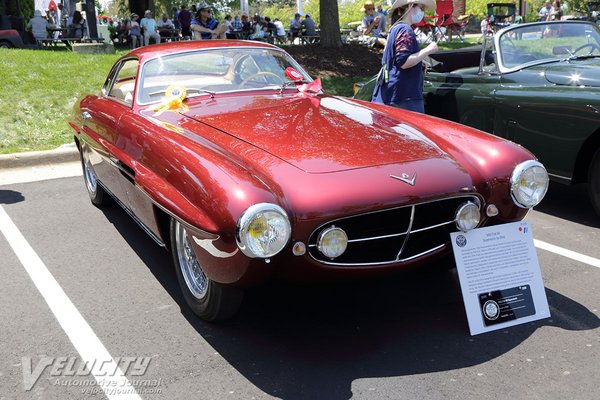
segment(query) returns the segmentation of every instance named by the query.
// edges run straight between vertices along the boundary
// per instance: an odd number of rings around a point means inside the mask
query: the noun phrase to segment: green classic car
[[[424,80],[425,110],[428,114],[459,122],[511,140],[522,145],[534,153],[546,167],[553,180],[568,184],[587,183],[591,200],[596,211],[600,215],[600,30],[596,24],[583,21],[558,21],[515,25],[502,29],[480,46],[434,54],[431,68],[427,70]],[[359,86],[354,98],[370,100],[374,85],[374,79]]]

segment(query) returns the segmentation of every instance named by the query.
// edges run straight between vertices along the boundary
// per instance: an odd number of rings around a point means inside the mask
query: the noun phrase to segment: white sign
[[[474,335],[550,317],[550,313],[532,236],[532,230],[526,221],[475,229],[468,232],[457,232],[450,234],[470,331]]]

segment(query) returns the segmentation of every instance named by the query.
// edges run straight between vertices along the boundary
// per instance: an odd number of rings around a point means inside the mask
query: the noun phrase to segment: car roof
[[[121,58],[138,57],[142,63],[146,59],[193,50],[197,50],[215,48],[242,47],[251,47],[273,49],[279,49],[279,47],[264,42],[237,40],[193,40],[189,41],[181,41],[144,46],[133,50]]]

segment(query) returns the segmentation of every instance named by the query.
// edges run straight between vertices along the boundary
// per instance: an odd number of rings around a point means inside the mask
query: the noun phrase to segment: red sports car
[[[81,154],[85,183],[93,205],[102,206],[108,195],[115,199],[158,244],[171,249],[178,279],[187,303],[197,315],[206,320],[224,319],[234,314],[240,306],[244,289],[275,275],[294,280],[333,279],[399,270],[433,261],[451,251],[450,232],[521,220],[544,196],[549,181],[545,169],[530,152],[513,143],[458,124],[381,105],[324,94],[319,85],[287,53],[275,46],[257,42],[214,40],[153,45],[134,50],[116,62],[99,94],[80,98],[69,121]]]

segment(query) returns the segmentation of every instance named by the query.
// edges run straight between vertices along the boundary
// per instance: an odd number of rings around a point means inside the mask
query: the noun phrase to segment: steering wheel
[[[265,71],[263,72],[258,72],[251,75],[242,81],[239,85],[239,89],[243,88],[244,86],[250,82],[252,82],[254,78],[262,76],[272,76],[278,79],[279,80],[281,85],[283,85],[284,81],[280,76],[274,73]],[[254,81],[255,83],[259,83],[255,81]]]
[[[576,54],[581,50],[589,47],[590,49],[589,53],[587,54],[589,55],[593,54],[596,49],[600,54],[600,48],[597,44],[593,43],[587,43],[583,45],[574,50],[573,54]]]

